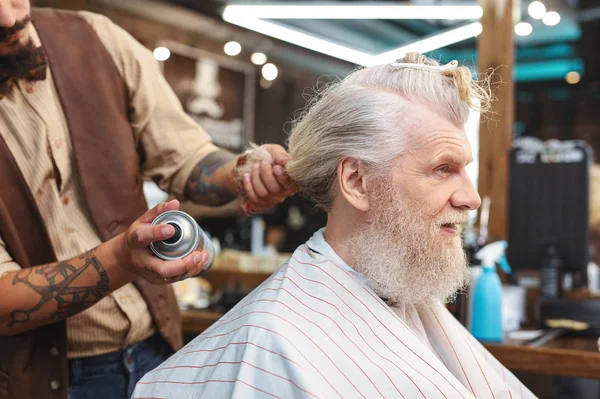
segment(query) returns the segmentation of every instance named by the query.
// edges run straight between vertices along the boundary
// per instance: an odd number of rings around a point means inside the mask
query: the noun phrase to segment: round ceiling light
[[[540,1],[534,1],[529,4],[528,8],[528,12],[529,14],[532,18],[537,20],[542,19],[546,12],[546,8],[544,4]]]
[[[224,45],[224,51],[227,55],[231,56],[235,56],[239,54],[240,54],[242,48],[239,42],[231,41]]]
[[[251,62],[256,65],[262,65],[266,63],[267,61],[267,57],[264,53],[258,52],[256,52],[251,55]]]
[[[545,25],[549,26],[553,26],[557,25],[560,21],[561,18],[559,13],[554,11],[549,11],[543,16],[542,20]]]
[[[266,80],[271,81],[275,80],[276,79],[278,75],[278,71],[277,67],[273,64],[272,63],[268,63],[263,66],[262,71],[262,75]]]
[[[519,36],[527,36],[531,34],[533,30],[533,28],[531,24],[527,22],[521,22],[516,25],[514,29],[515,33]]]
[[[580,82],[581,77],[579,73],[575,71],[571,71],[567,73],[565,77],[566,82],[570,84],[576,84]]]
[[[159,61],[165,61],[170,58],[170,51],[168,48],[164,47],[158,47],[154,49],[153,54],[154,58]]]

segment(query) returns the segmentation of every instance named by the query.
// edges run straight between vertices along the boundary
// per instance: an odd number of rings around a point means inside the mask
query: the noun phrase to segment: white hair
[[[471,71],[463,66],[444,71],[434,71],[389,65],[383,65],[356,70],[341,81],[331,85],[314,98],[301,118],[294,123],[289,139],[289,151],[291,159],[286,166],[287,173],[297,184],[301,192],[325,210],[329,210],[333,202],[337,165],[344,159],[349,157],[358,159],[373,173],[383,170],[394,159],[409,149],[409,143],[405,139],[409,131],[415,128],[418,123],[411,114],[415,105],[425,106],[431,111],[448,120],[458,127],[462,127],[467,120],[470,107],[482,112],[487,110],[490,98],[488,90],[472,79]],[[398,62],[438,66],[438,62],[417,53],[410,53]]]

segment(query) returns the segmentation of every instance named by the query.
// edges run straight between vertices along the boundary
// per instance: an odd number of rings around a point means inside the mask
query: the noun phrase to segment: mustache
[[[31,16],[29,15],[28,15],[20,21],[18,21],[12,26],[13,27],[0,29],[0,42],[6,41],[9,37],[13,35],[26,28],[28,24],[31,20]]]
[[[450,211],[452,212],[447,212],[443,215],[436,218],[435,223],[439,225],[448,224],[455,224],[459,225],[467,223],[469,219],[467,212],[461,211]]]

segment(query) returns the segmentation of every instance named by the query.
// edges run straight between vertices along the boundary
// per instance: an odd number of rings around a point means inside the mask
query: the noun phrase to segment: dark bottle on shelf
[[[540,286],[541,296],[546,299],[559,299],[562,295],[562,280],[564,265],[557,248],[555,244],[551,243],[546,245],[545,250],[540,269]]]

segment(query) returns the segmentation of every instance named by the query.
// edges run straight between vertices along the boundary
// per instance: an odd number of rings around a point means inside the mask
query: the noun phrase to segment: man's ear
[[[339,191],[342,197],[356,209],[364,212],[369,210],[369,203],[367,193],[365,170],[364,164],[355,158],[345,158],[338,164],[337,173]]]

